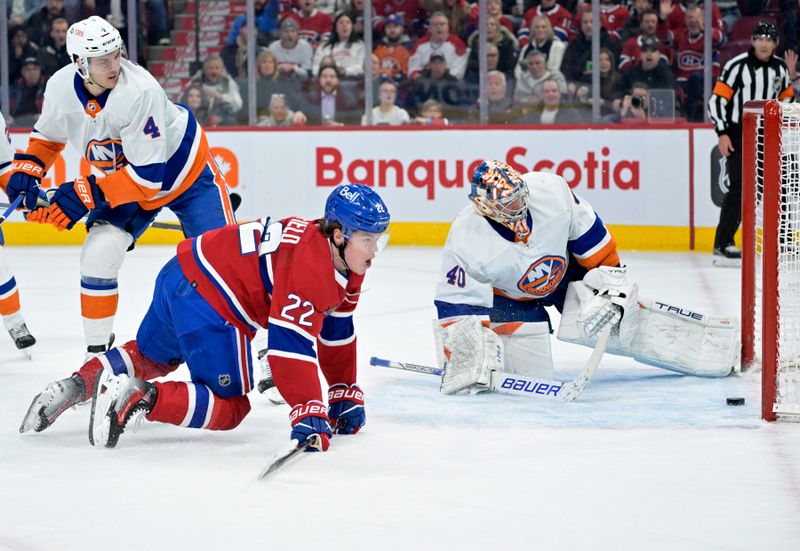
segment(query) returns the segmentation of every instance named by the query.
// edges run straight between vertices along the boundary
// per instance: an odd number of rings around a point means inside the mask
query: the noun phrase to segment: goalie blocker
[[[711,316],[667,302],[638,296],[638,310],[631,312],[626,309],[623,320],[612,335],[607,351],[613,354],[631,357],[639,362],[683,374],[704,377],[726,377],[734,370],[739,371],[739,320],[735,317]],[[569,284],[557,336],[561,340],[594,347],[596,338],[588,337],[581,326],[581,315],[588,301],[594,300],[594,290],[583,281],[576,281]],[[625,325],[626,318],[635,320],[625,328],[621,339],[619,328]]]

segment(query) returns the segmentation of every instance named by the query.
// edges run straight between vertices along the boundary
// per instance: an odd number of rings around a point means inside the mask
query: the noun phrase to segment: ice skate
[[[9,328],[8,331],[17,349],[25,351],[28,356],[30,356],[29,351],[24,350],[31,347],[36,343],[36,339],[31,334],[24,322],[23,322]]]
[[[107,345],[88,345],[84,358],[84,363],[86,363],[92,359],[106,352],[111,349],[115,340],[115,334],[111,333],[109,340]]]
[[[713,265],[719,267],[741,267],[741,251],[733,245],[729,245],[722,248],[715,248],[713,255]]]
[[[49,383],[46,388],[34,398],[25,416],[19,429],[20,433],[24,433],[32,429],[36,432],[40,432],[52,425],[59,416],[67,409],[79,403],[85,394],[85,384],[79,375],[73,374],[70,378]]]
[[[154,384],[124,375],[116,376],[104,370],[97,379],[93,396],[90,420],[89,437],[91,445],[102,445],[109,448],[115,447],[121,435],[131,423],[135,432],[142,423],[145,416],[154,407],[157,397],[157,390]],[[105,392],[100,392],[101,387],[105,387]]]
[[[264,394],[271,403],[275,405],[281,405],[286,403],[275,385],[272,375],[271,368],[266,356],[267,352],[267,348],[258,352],[258,359],[261,370],[261,378],[257,386],[260,393]]]

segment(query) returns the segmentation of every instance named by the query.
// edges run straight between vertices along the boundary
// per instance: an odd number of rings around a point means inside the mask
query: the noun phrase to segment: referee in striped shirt
[[[794,96],[788,69],[784,61],[773,55],[778,43],[778,35],[776,27],[772,23],[760,22],[752,33],[752,46],[748,51],[733,58],[726,63],[715,85],[708,104],[710,120],[714,123],[720,152],[726,159],[729,189],[723,200],[714,243],[714,266],[739,266],[741,262],[741,252],[734,244],[734,235],[741,222],[742,124],[744,103],[751,100],[779,99],[785,101],[792,101]]]

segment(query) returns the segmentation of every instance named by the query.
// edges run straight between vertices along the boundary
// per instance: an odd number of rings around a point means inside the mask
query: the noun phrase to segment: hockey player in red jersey
[[[92,359],[69,378],[49,384],[34,400],[19,431],[44,430],[67,408],[93,395],[90,437],[93,444],[114,447],[126,426],[143,419],[197,428],[224,430],[235,428],[251,409],[247,394],[254,386],[250,344],[258,328],[268,328],[268,356],[276,386],[291,407],[292,438],[302,442],[312,436],[318,450],[326,450],[333,432],[354,434],[365,424],[363,393],[356,383],[356,342],[352,319],[365,272],[385,243],[390,215],[382,199],[365,185],[340,185],[328,197],[324,217],[313,221],[295,217],[278,220],[267,218],[213,230],[179,244],[177,255],[159,272],[152,303],[139,328],[136,339]],[[185,361],[191,374],[191,382],[148,382],[175,369]],[[318,367],[329,384],[327,407],[319,383]]]

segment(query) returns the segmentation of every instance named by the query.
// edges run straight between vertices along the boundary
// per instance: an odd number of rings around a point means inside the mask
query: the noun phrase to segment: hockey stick
[[[612,326],[608,325],[600,334],[597,342],[589,358],[584,365],[582,372],[574,379],[565,382],[497,371],[492,371],[488,390],[506,394],[530,396],[534,396],[565,401],[572,401],[578,398],[594,375],[605,352],[611,334]],[[382,359],[374,357],[370,361],[371,365],[394,368],[440,376],[444,373],[436,368]]]
[[[373,356],[370,360],[370,365],[377,366],[386,367],[427,374],[439,376],[443,375],[444,371],[440,369],[411,363],[399,362],[383,359]]]
[[[275,453],[270,463],[262,470],[258,476],[258,480],[261,480],[273,473],[296,458],[310,446],[317,446],[321,445],[318,441],[320,437],[317,435],[311,435],[305,441],[301,443],[297,440],[292,440]]]
[[[154,228],[180,231],[184,231],[180,223],[170,222],[163,222],[155,221],[149,225]],[[13,206],[3,202],[0,202],[0,208],[8,207],[5,213],[0,218],[0,223],[18,206],[21,199],[21,195],[14,201]],[[242,200],[241,196],[237,193],[230,193],[231,205],[234,212],[235,212],[241,204]]]
[[[1,204],[0,208],[4,206],[7,207],[4,212],[0,216],[0,224],[7,219],[14,210],[18,207],[22,200],[24,196],[20,195],[9,205]]]

